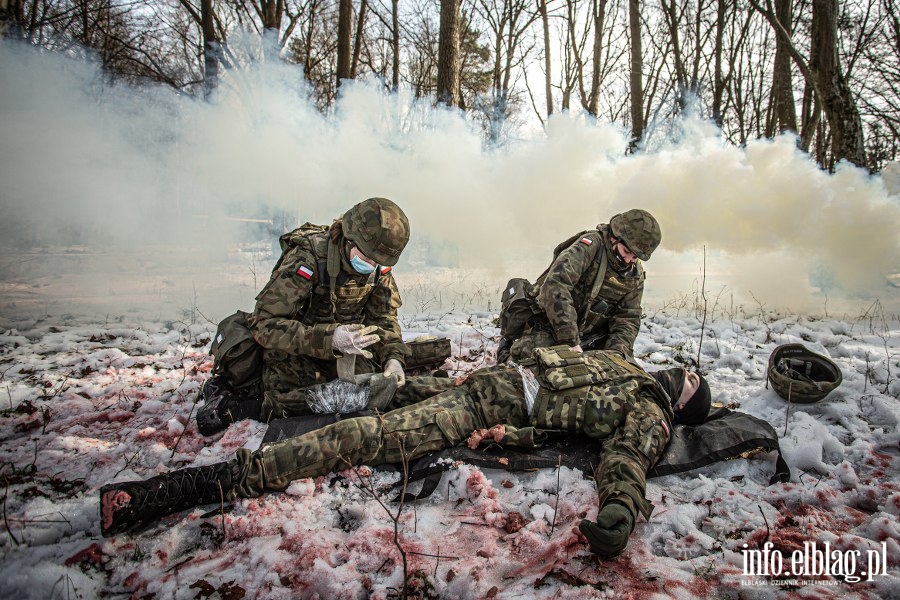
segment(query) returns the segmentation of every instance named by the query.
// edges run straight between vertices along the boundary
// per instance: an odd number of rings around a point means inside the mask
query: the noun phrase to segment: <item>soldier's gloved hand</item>
[[[364,349],[380,340],[379,336],[372,333],[379,328],[376,326],[365,326],[361,324],[349,324],[347,325],[340,325],[333,331],[332,345],[333,349],[343,354],[350,354],[361,355],[367,358],[372,358],[372,353]]]
[[[385,363],[383,375],[386,377],[391,376],[397,376],[397,386],[402,387],[405,383],[405,373],[402,365],[397,359],[390,359]]]
[[[613,501],[603,506],[598,515],[596,523],[585,519],[580,522],[579,531],[586,537],[593,552],[603,558],[611,558],[621,553],[625,548],[634,525],[634,518],[630,510],[623,504]]]

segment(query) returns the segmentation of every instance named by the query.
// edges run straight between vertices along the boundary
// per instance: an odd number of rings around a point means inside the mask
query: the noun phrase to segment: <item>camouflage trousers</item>
[[[528,419],[521,379],[517,371],[506,367],[479,370],[458,387],[447,384],[448,389],[423,401],[376,416],[346,419],[297,437],[264,446],[254,452],[238,449],[236,487],[230,496],[253,497],[270,490],[283,490],[295,479],[317,476],[362,464],[374,465],[400,462],[461,443],[475,430],[499,423],[508,423],[520,426],[527,425]]]
[[[240,448],[232,468],[235,486],[229,493],[230,497],[255,497],[267,491],[283,490],[295,479],[314,477],[361,464],[376,465],[411,460],[431,452],[463,443],[474,430],[506,424],[509,443],[515,438],[534,439],[534,435],[508,435],[515,431],[523,432],[531,428],[520,374],[514,369],[502,366],[476,371],[461,385],[453,387],[449,380],[440,382],[414,381],[403,400],[412,404],[377,416],[346,419],[297,437],[264,446],[254,452]],[[623,502],[636,517],[639,512],[649,518],[653,506],[645,499],[646,473],[657,461],[669,439],[670,421],[651,395],[643,392],[635,395],[631,404],[617,417],[618,427],[602,441],[594,475],[599,495],[599,506],[612,499]],[[438,394],[414,404],[417,396],[440,390]]]

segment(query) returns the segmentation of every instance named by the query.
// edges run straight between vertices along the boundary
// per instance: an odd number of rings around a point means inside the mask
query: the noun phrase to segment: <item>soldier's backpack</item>
[[[511,339],[519,337],[523,332],[526,325],[532,317],[542,312],[536,303],[534,285],[524,278],[512,278],[506,285],[501,297],[501,309],[498,317],[501,336]]]
[[[219,322],[210,350],[213,360],[212,376],[221,376],[232,388],[238,389],[258,384],[261,378],[263,362],[263,348],[255,341],[247,321],[249,313],[238,310]],[[282,263],[287,251],[299,244],[301,239],[306,236],[327,231],[328,227],[306,223],[300,227],[280,236],[279,241],[281,253],[273,269],[277,270]]]
[[[214,359],[212,372],[212,376],[222,376],[233,388],[240,388],[256,384],[261,377],[263,360],[263,350],[253,337],[247,322],[248,313],[239,310],[220,321],[216,333],[211,345],[210,352]]]

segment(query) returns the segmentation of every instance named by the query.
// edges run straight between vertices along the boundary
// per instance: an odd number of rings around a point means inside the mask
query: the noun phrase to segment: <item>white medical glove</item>
[[[349,324],[347,325],[340,325],[334,330],[333,334],[332,345],[333,349],[343,354],[350,354],[361,355],[367,358],[372,358],[372,353],[364,349],[380,340],[379,335],[371,333],[379,328],[373,325],[369,326],[365,326],[361,324]]]
[[[397,379],[397,386],[402,387],[405,383],[405,375],[402,364],[397,359],[390,359],[385,363],[383,375],[386,377],[396,375]]]

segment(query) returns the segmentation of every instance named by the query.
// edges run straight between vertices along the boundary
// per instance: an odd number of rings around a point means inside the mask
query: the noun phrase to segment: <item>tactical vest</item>
[[[586,237],[598,245],[597,255],[572,289],[573,304],[576,310],[579,324],[579,336],[583,338],[587,335],[608,326],[608,322],[615,309],[625,296],[637,289],[645,279],[645,273],[639,262],[623,276],[607,265],[608,260],[603,260],[609,250],[607,242],[609,236],[608,225],[599,225],[598,229],[584,231],[561,243],[554,251],[554,260],[561,251],[578,242],[582,237]],[[535,282],[535,288],[540,288],[549,272],[549,267]]]
[[[379,282],[382,270],[378,269],[368,276],[357,276],[349,274],[340,267],[340,256],[335,254],[331,258],[332,263],[329,267],[329,247],[334,254],[339,251],[337,245],[330,242],[329,227],[307,223],[297,229],[281,236],[279,240],[282,250],[282,259],[287,251],[296,246],[303,245],[310,249],[316,260],[316,276],[315,283],[309,297],[299,307],[293,318],[308,326],[317,324],[336,323],[352,323],[361,322],[366,303]],[[280,266],[280,258],[275,270]]]
[[[535,349],[536,371],[541,384],[531,415],[531,425],[537,428],[581,433],[596,439],[604,439],[613,433],[624,421],[638,394],[648,394],[672,420],[671,402],[666,394],[651,375],[616,352],[575,352],[564,346]]]

